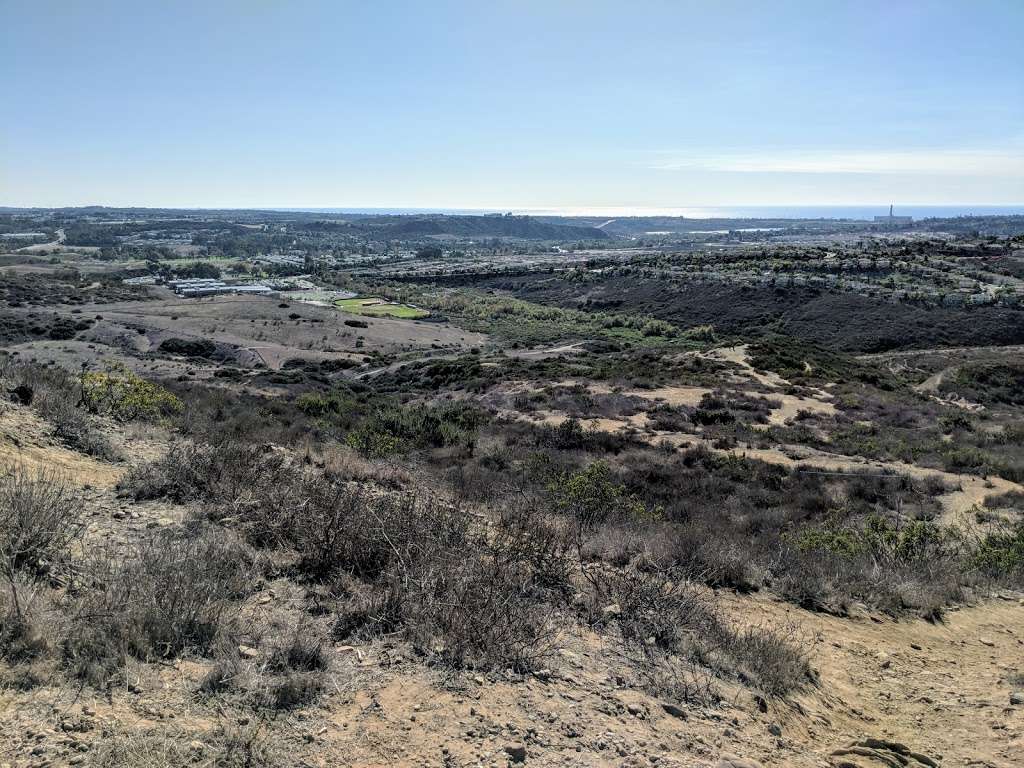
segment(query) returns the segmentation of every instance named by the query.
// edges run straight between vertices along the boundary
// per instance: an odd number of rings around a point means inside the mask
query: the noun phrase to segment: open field
[[[94,363],[104,351],[148,360],[154,372],[177,370],[180,364],[159,360],[161,345],[171,339],[201,340],[214,346],[207,354],[217,354],[222,363],[229,360],[244,367],[261,366],[276,370],[288,359],[362,361],[366,355],[409,353],[439,349],[466,349],[484,342],[485,337],[440,323],[418,324],[379,315],[355,328],[345,322],[356,314],[310,305],[291,305],[272,298],[216,297],[200,300],[174,298],[136,303],[82,304],[76,309],[83,317],[98,318],[82,341],[95,346]],[[45,348],[53,350],[56,346],[32,341],[15,348],[30,356]],[[84,353],[79,345],[76,360]]]
[[[428,316],[429,312],[412,306],[386,301],[378,298],[366,297],[358,297],[349,299],[338,299],[334,305],[347,312],[378,317],[391,317],[401,319],[418,319]]]

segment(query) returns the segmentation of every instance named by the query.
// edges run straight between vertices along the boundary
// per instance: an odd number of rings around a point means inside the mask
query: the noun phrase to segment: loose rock
[[[509,744],[504,747],[504,751],[508,754],[511,762],[516,763],[525,763],[527,754],[525,745],[518,743]]]
[[[238,651],[241,657],[247,659],[253,659],[258,657],[259,653],[257,649],[246,645],[238,645]]]
[[[715,767],[718,768],[763,768],[762,764],[757,761],[751,759],[743,758],[727,753],[723,753]]]

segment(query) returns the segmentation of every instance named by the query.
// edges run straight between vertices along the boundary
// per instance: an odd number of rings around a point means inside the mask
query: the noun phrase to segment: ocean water
[[[711,207],[692,209],[684,215],[695,218],[775,218],[798,219],[871,219],[878,215],[889,215],[889,205],[874,206],[757,206]],[[897,216],[911,216],[916,219],[927,218],[945,218],[963,216],[1024,215],[1024,205],[1012,206],[963,205],[957,206],[909,206],[894,206],[893,213]]]

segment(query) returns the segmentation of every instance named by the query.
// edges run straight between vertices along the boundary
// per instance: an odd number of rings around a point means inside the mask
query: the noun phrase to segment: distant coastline
[[[544,208],[455,208],[433,207],[368,207],[346,206],[335,207],[225,206],[124,206],[101,204],[65,206],[18,206],[0,205],[0,213],[11,214],[51,211],[122,210],[135,212],[150,211],[215,212],[235,211],[366,216],[429,215],[472,216],[513,214],[519,216],[592,219],[663,218],[754,220],[846,220],[872,222],[875,217],[888,215],[890,205],[886,203],[877,205],[767,206],[617,207],[611,206]],[[993,216],[1024,216],[1024,205],[896,205],[893,214],[915,219]]]
[[[700,219],[835,219],[872,220],[874,216],[888,214],[888,204],[850,206],[717,206],[662,208],[571,207],[561,208],[500,209],[436,208],[308,207],[267,208],[262,210],[344,214],[415,215],[419,214],[470,215],[495,214],[510,212],[517,215],[583,217],[604,216],[623,217],[677,216]],[[901,206],[896,204],[895,214],[916,218],[946,218],[962,216],[997,216],[1024,215],[1024,205],[913,205]]]

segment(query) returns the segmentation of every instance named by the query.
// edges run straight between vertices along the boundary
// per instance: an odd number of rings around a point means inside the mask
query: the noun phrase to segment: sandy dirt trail
[[[20,465],[31,472],[43,471],[56,473],[67,478],[76,484],[88,484],[100,487],[113,487],[126,471],[126,467],[98,460],[62,446],[51,437],[52,429],[37,416],[25,409],[0,404],[0,466]]]
[[[788,622],[819,638],[811,659],[821,678],[817,690],[798,698],[804,714],[794,713],[790,725],[783,723],[784,733],[814,750],[822,758],[841,762],[829,753],[844,743],[871,737],[903,743],[947,766],[988,766],[992,768],[1019,766],[1024,747],[1024,707],[1010,705],[1010,695],[1024,666],[1024,601],[1017,593],[948,612],[939,624],[918,619],[900,621],[872,615],[847,618],[816,614],[767,598],[732,598],[737,611],[749,621],[763,621],[779,626]],[[853,765],[874,768],[885,763],[845,757]],[[765,760],[765,765],[788,765],[787,761]]]

